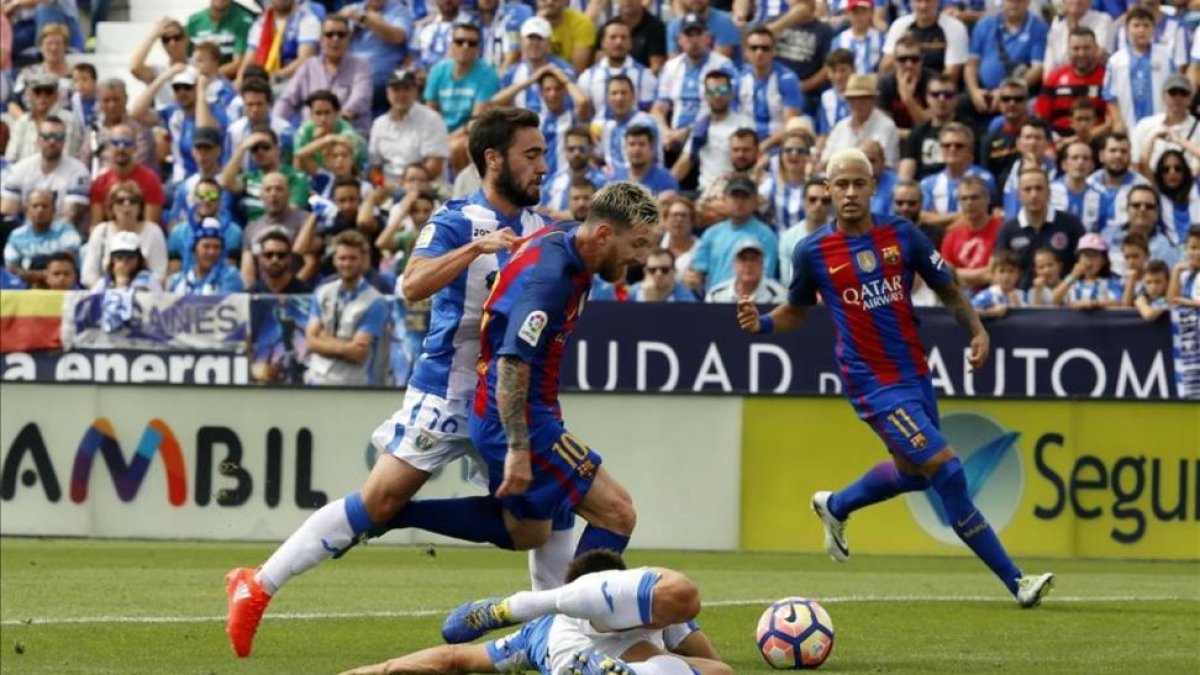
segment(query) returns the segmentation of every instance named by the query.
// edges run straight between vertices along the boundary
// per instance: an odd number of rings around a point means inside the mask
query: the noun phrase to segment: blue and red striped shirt
[[[560,422],[562,418],[558,397],[561,364],[565,355],[568,337],[575,328],[591,287],[592,275],[575,249],[577,228],[547,230],[527,242],[501,271],[484,306],[481,333],[481,351],[477,369],[479,376],[474,403],[474,415],[482,419],[499,420],[496,397],[496,360],[503,356],[513,356],[530,365],[530,378],[526,408],[526,417],[531,426],[548,417]]]
[[[929,373],[924,349],[919,340],[918,325],[911,300],[912,275],[919,274],[932,289],[942,289],[953,281],[953,273],[925,235],[904,218],[873,214],[873,228],[861,236],[850,236],[829,225],[806,237],[793,252],[794,277],[790,285],[788,303],[794,305],[814,305],[819,292],[835,323],[836,341],[835,353],[847,394],[853,401],[886,386],[915,381]]]

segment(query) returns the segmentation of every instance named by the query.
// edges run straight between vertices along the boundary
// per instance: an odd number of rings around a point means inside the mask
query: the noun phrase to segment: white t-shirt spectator
[[[428,157],[449,157],[447,125],[439,114],[421,103],[414,103],[403,120],[398,122],[388,113],[377,117],[373,122],[369,133],[368,150],[369,164],[382,166],[386,179],[398,182],[402,179],[405,167],[409,164],[419,162]]]
[[[857,147],[865,140],[876,140],[884,150],[885,164],[890,168],[897,169],[899,158],[899,140],[896,126],[891,117],[877,108],[875,108],[865,123],[858,130],[852,127],[853,117],[846,117],[835,125],[827,140],[822,156],[822,162],[827,162],[834,151],[840,149]]]
[[[32,191],[41,189],[50,190],[56,195],[56,211],[60,217],[65,217],[67,207],[71,205],[88,206],[91,183],[91,177],[86,165],[74,158],[64,154],[55,168],[48,173],[43,173],[41,154],[35,154],[9,166],[6,172],[2,193],[4,197],[18,199],[23,203],[26,196]]]
[[[946,67],[965,65],[968,59],[969,47],[969,37],[965,25],[957,19],[945,14],[940,14],[936,23],[942,30],[946,38],[944,61]],[[895,44],[908,30],[915,23],[916,17],[913,13],[898,19],[892,23],[886,35],[883,47],[884,55],[894,54]]]
[[[80,280],[83,286],[90,288],[106,273],[114,239],[120,231],[110,222],[104,222],[93,228],[84,251],[82,263],[80,267]],[[143,222],[138,233],[139,241],[139,248],[156,286],[161,287],[167,275],[168,255],[166,241],[161,227],[152,222]]]
[[[752,295],[752,300],[757,304],[774,305],[784,302],[787,297],[787,289],[780,283],[772,279],[763,277]],[[705,303],[734,303],[739,301],[740,297],[736,289],[736,279],[729,279],[712,287],[705,296]]]
[[[1165,127],[1166,113],[1157,113],[1138,122],[1131,137],[1131,156],[1134,161],[1139,161],[1148,142],[1154,144],[1148,167],[1153,170],[1162,154],[1168,149],[1181,150],[1195,174],[1200,174],[1200,158],[1183,151],[1181,147],[1164,139],[1153,138],[1154,134]],[[1200,120],[1189,114],[1182,123],[1172,126],[1172,130],[1194,143],[1200,143]]]

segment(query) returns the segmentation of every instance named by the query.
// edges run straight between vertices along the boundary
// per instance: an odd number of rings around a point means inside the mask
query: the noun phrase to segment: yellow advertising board
[[[1184,403],[956,400],[942,403],[942,431],[962,458],[972,497],[1014,555],[1109,557],[1159,559],[1200,559],[1200,405]],[[754,397],[743,402],[742,547],[748,550],[822,550],[820,525],[808,510],[813,491],[840,489],[889,456],[883,444],[844,400]],[[846,534],[854,552],[919,554],[966,552],[924,492],[907,494],[855,513]]]

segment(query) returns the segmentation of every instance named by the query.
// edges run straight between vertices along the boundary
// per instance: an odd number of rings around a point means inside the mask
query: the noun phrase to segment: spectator
[[[753,216],[757,208],[757,191],[755,183],[748,177],[738,176],[729,180],[726,186],[726,193],[729,204],[729,218],[706,229],[696,249],[691,265],[689,286],[709,290],[734,276],[733,266],[736,244],[747,237],[757,239],[764,249],[766,274],[773,277],[777,274],[779,241],[773,230]]]
[[[206,96],[197,96],[197,90],[206,91],[208,83],[206,79],[198,76],[194,69],[177,64],[160,75],[139,95],[132,105],[131,116],[146,125],[162,124],[170,135],[172,171],[168,184],[172,186],[197,170],[191,151],[191,146],[197,126],[213,127],[224,130],[228,125],[224,110],[209,105]],[[169,79],[176,102],[155,112],[151,107],[155,92],[162,88]]]
[[[44,283],[46,259],[57,252],[64,252],[78,257],[81,241],[80,235],[73,225],[55,218],[55,197],[49,190],[35,189],[30,192],[25,203],[25,224],[15,229],[4,246],[4,265],[11,272],[20,277],[25,284],[31,287]]]
[[[331,92],[341,118],[347,121],[364,137],[368,134],[371,122],[372,76],[370,67],[363,59],[349,54],[350,25],[348,20],[337,15],[327,17],[322,24],[321,52],[319,57],[306,60],[289,80],[286,87],[274,106],[274,113],[293,124],[298,122],[301,105],[311,101],[310,97],[320,91]],[[297,140],[302,145],[304,140]]]
[[[859,74],[874,74],[877,70],[882,57],[882,50],[884,35],[877,29],[873,27],[873,0],[846,0],[845,5],[848,25],[834,37],[832,44],[833,49],[845,49],[851,52],[854,58],[854,71]]]
[[[1151,259],[1161,260],[1172,266],[1180,259],[1180,252],[1175,230],[1166,228],[1161,219],[1162,208],[1160,194],[1150,185],[1136,185],[1129,190],[1126,199],[1126,209],[1129,215],[1126,224],[1110,226],[1099,233],[1106,244],[1110,268],[1113,274],[1122,277],[1126,274],[1127,266],[1121,244],[1128,235],[1137,234],[1146,239]]]
[[[990,172],[973,163],[974,136],[969,128],[957,122],[951,122],[942,127],[939,137],[946,169],[922,180],[921,185],[923,196],[921,223],[926,226],[943,229],[957,219],[959,208],[957,200],[957,185],[965,176],[972,175],[980,177],[986,183],[990,195],[996,195],[996,183]]]
[[[569,219],[569,188],[572,183],[580,179],[589,181],[598,189],[606,183],[607,179],[603,172],[593,166],[589,160],[592,155],[592,148],[589,131],[585,128],[577,126],[566,132],[563,146],[566,154],[566,164],[543,181],[541,205],[543,212],[557,220]]]
[[[921,213],[922,197],[920,185],[915,181],[899,179],[893,193],[892,211],[893,215],[905,218],[917,225],[936,246],[941,244],[943,231],[935,228],[927,228],[920,225],[921,221],[920,217]]]
[[[161,227],[145,219],[145,205],[143,196],[137,184],[131,181],[124,181],[113,185],[106,196],[104,207],[104,221],[94,225],[89,236],[81,267],[81,278],[84,286],[91,287],[102,274],[107,265],[115,238],[122,232],[130,232],[138,237],[143,258],[159,286],[167,276],[168,258],[166,243]]]
[[[779,233],[800,223],[805,218],[805,187],[808,176],[811,151],[808,139],[803,133],[789,132],[784,136],[779,154],[775,160],[769,164],[769,170],[759,184],[759,194],[763,212],[767,213],[767,219]]]
[[[1048,28],[1043,20],[1029,12],[1029,0],[1003,0],[1001,13],[986,15],[973,28],[970,45],[970,56],[964,74],[964,82],[977,113],[988,113],[994,109],[994,100],[1002,83],[1010,78],[1023,79],[1030,88],[1039,86],[1043,78],[1043,63]]]
[[[520,27],[535,13],[532,6],[519,1],[507,2],[503,0],[475,0],[478,24],[483,28],[483,41],[481,58],[500,73],[510,69],[520,55]]]
[[[585,179],[578,179],[571,183],[568,192],[568,202],[571,219],[581,223],[586,220],[590,212],[590,203],[597,189],[591,182]]]
[[[70,98],[70,107],[79,122],[81,130],[88,130],[97,122],[97,75],[95,67],[89,63],[78,63],[72,67],[71,71],[73,84],[73,92]]]
[[[337,235],[344,231],[357,229],[365,235],[375,235],[379,229],[369,207],[362,209],[365,202],[361,185],[354,178],[340,177],[332,185],[330,198],[314,197],[310,200],[311,213],[297,234],[293,246],[293,252],[303,258],[303,267],[297,275],[302,281],[309,282],[335,273],[333,259],[335,251],[333,243]],[[377,265],[379,257],[378,251],[369,251],[372,266]]]
[[[1090,145],[1095,155],[1099,154],[1104,136],[1096,133],[1099,128],[1099,118],[1104,106],[1097,106],[1090,98],[1082,98],[1074,101],[1071,106],[1070,115],[1070,136],[1061,140],[1058,147],[1063,148],[1069,143],[1078,140]]]
[[[1149,12],[1152,22],[1154,43],[1164,48],[1170,58],[1170,62],[1177,68],[1186,68],[1188,61],[1188,35],[1194,25],[1189,16],[1188,23],[1189,29],[1185,30],[1183,26],[1184,17],[1188,10],[1184,7],[1171,6],[1171,15],[1166,14],[1162,8],[1163,0],[1131,0],[1128,5],[1131,10],[1134,5]],[[1124,22],[1118,21],[1113,23],[1118,26],[1115,43],[1120,46],[1128,46],[1130,39],[1128,32],[1129,17],[1127,13]],[[1172,5],[1178,4],[1173,0],[1167,0]]]
[[[1141,279],[1141,289],[1133,299],[1133,305],[1143,319],[1149,322],[1156,321],[1163,314],[1169,311],[1170,307],[1167,297],[1167,291],[1170,275],[1170,269],[1162,260],[1153,260],[1148,263]]]
[[[674,195],[664,200],[663,209],[663,234],[659,244],[660,248],[668,250],[672,255],[678,278],[686,278],[698,239],[694,233],[695,209],[693,202],[685,197]]]
[[[306,176],[292,167],[281,163],[278,139],[270,128],[255,131],[242,142],[225,165],[220,177],[222,187],[241,198],[242,208],[248,221],[252,223],[263,215],[265,200],[262,194],[266,174],[277,173],[286,181],[288,198],[293,206],[302,206],[307,203],[309,192],[309,183]],[[252,156],[255,168],[246,174],[240,168],[247,153]]]
[[[409,54],[408,44],[413,32],[414,19],[408,4],[399,0],[365,0],[346,4],[337,14],[352,22],[352,35],[349,47],[350,54],[369,65],[373,92],[372,111],[385,111],[389,105],[385,96],[388,80],[395,69],[399,67]]]
[[[547,144],[546,159],[550,174],[554,174],[562,167],[567,165],[565,134],[583,120],[590,119],[590,104],[584,91],[565,72],[555,65],[546,65],[534,72],[535,76],[506,88],[497,93],[493,100],[496,105],[509,105],[513,96],[537,82],[538,102],[532,109],[538,112],[541,123],[540,127]]]
[[[1125,223],[1129,215],[1118,207],[1125,202],[1129,191],[1134,185],[1149,184],[1144,177],[1130,169],[1130,143],[1127,136],[1119,132],[1114,132],[1104,137],[1100,156],[1101,168],[1088,177],[1088,184],[1101,194],[1099,216],[1092,231],[1102,231],[1109,226]]]
[[[107,146],[108,167],[94,177],[90,191],[90,223],[99,223],[105,219],[106,202],[113,186],[130,180],[138,186],[143,200],[144,220],[158,223],[161,219],[165,197],[162,183],[156,172],[146,166],[136,163],[133,152],[136,144],[135,132],[128,126],[120,126],[110,130]]]
[[[653,72],[657,74],[665,62],[667,53],[666,28],[662,20],[643,5],[641,0],[616,0],[617,10],[615,17],[630,28],[632,45],[630,53],[636,61],[649,68]]]
[[[1158,161],[1154,174],[1154,184],[1159,193],[1163,197],[1161,219],[1174,240],[1182,242],[1186,240],[1187,230],[1190,225],[1200,223],[1200,185],[1197,181],[1192,169],[1181,152],[1172,149],[1164,151]]]
[[[1054,307],[1053,292],[1062,282],[1062,275],[1063,267],[1061,259],[1053,249],[1047,247],[1043,247],[1036,250],[1033,257],[1034,271],[1033,281],[1026,293],[1025,304],[1031,307]]]
[[[960,283],[975,289],[985,287],[992,276],[989,266],[997,237],[1002,225],[1002,219],[989,213],[989,195],[986,183],[979,176],[966,176],[958,184],[957,193],[961,214],[955,223],[947,229],[940,245],[941,256],[953,268]]]
[[[270,0],[264,11],[255,21],[248,34],[246,52],[241,64],[240,81],[244,81],[248,65],[262,66],[267,72],[273,85],[284,83],[293,77],[306,60],[317,55],[321,39],[322,27],[321,21],[306,2],[294,0]]]
[[[158,166],[153,128],[142,124],[129,115],[127,93],[125,82],[118,78],[110,78],[102,81],[98,86],[97,95],[98,112],[95,122],[85,130],[80,159],[94,173],[98,173],[102,167],[101,163],[108,136],[112,129],[124,125],[134,130],[136,142],[134,152],[134,161],[141,165]]]
[[[723,55],[710,49],[710,40],[704,20],[698,14],[688,14],[683,19],[681,34],[682,52],[667,61],[660,74],[657,102],[652,106],[651,113],[664,131],[664,145],[668,152],[673,152],[681,148],[696,121],[703,113],[706,106],[701,93],[707,81],[707,74],[716,71],[723,71],[731,78],[734,68],[732,61]]]
[[[450,54],[452,31],[457,24],[469,24],[473,18],[469,13],[461,11],[461,0],[436,0],[437,14],[431,13],[417,22],[414,47],[420,68],[426,72]]]
[[[184,212],[184,217],[171,228],[167,240],[167,248],[168,256],[171,261],[168,266],[172,273],[193,267],[192,253],[194,246],[194,234],[204,220],[213,219],[220,223],[224,251],[227,257],[235,261],[239,261],[243,243],[243,232],[241,224],[235,221],[225,213],[222,204],[226,195],[221,189],[216,179],[209,177],[202,177],[192,183],[193,191],[186,199],[194,205]]]
[[[930,78],[925,88],[928,116],[926,120],[911,130],[906,137],[898,172],[901,179],[920,180],[944,170],[945,166],[939,138],[941,129],[954,120],[954,107],[957,94],[955,85],[950,79],[938,73]]]
[[[186,31],[191,41],[197,44],[207,42],[217,45],[220,51],[220,74],[227,79],[233,79],[237,77],[243,57],[247,49],[248,34],[255,20],[254,15],[234,0],[209,0],[209,8],[195,12],[187,20]]]
[[[10,164],[15,164],[38,153],[40,146],[39,137],[41,126],[47,119],[55,118],[63,128],[64,137],[61,148],[72,158],[78,157],[82,144],[82,133],[77,117],[65,109],[60,105],[58,81],[55,77],[47,74],[32,76],[28,81],[30,106],[28,111],[13,123],[5,156]]]
[[[249,293],[278,295],[305,294],[311,290],[308,285],[297,279],[293,271],[292,260],[292,246],[286,232],[280,229],[268,229],[261,234],[254,247],[259,274],[253,286],[249,288]]]
[[[1012,163],[1016,161],[1020,153],[1016,145],[1022,126],[1029,118],[1028,108],[1029,88],[1022,78],[1009,78],[1002,83],[996,96],[992,99],[1001,114],[992,120],[979,146],[978,154],[980,165],[993,176],[1001,180],[1007,176]]]
[[[540,77],[549,66],[557,67],[573,81],[576,77],[573,67],[565,60],[549,53],[552,30],[548,21],[540,17],[530,17],[520,27],[520,59],[504,72],[501,83],[502,89],[495,99],[500,103],[528,109],[540,113],[542,105],[539,84]],[[587,92],[587,86],[581,78],[580,85]]]
[[[644,268],[645,275],[642,280],[631,285],[629,289],[629,300],[636,302],[676,302],[689,303],[697,301],[695,295],[682,283],[676,280],[677,269],[675,256],[668,249],[655,249],[648,255]]]
[[[189,175],[175,187],[171,210],[165,220],[168,226],[187,219],[196,205],[195,192],[199,180],[210,179],[216,184],[222,168],[220,163],[222,139],[218,129],[210,127],[198,127],[192,139],[192,155],[197,168],[196,172]],[[233,220],[233,198],[227,191],[220,191],[219,213],[213,214],[224,222]]]
[[[178,70],[188,66],[191,46],[189,36],[183,25],[175,19],[163,18],[158,22],[135,52],[131,60],[130,71],[136,79],[149,86],[164,73],[173,69]],[[164,108],[174,103],[170,91],[159,89],[153,93],[154,99],[148,109]],[[160,41],[167,58],[167,65],[148,65],[147,61],[156,41]]]
[[[705,298],[706,303],[735,303],[745,297],[749,297],[757,304],[775,305],[784,301],[787,294],[786,290],[779,282],[764,276],[764,260],[765,254],[762,246],[755,238],[746,238],[734,245],[733,277],[710,287]]]
[[[741,61],[740,48],[741,39],[740,32],[730,15],[725,11],[712,8],[710,0],[680,0],[681,17],[673,19],[667,26],[666,41],[669,58],[682,52],[680,34],[684,32],[687,14],[697,14],[704,22],[705,29],[712,37],[713,49],[729,59]],[[828,39],[824,49],[828,52]]]
[[[991,284],[973,296],[972,304],[983,318],[1000,318],[1005,316],[1010,308],[1021,308],[1024,304],[1024,294],[1017,287],[1017,282],[1021,275],[1020,260],[1013,251],[1000,251],[991,261],[989,273]]]
[[[656,161],[663,162],[662,149],[663,137],[656,121],[651,115],[636,109],[635,91],[631,79],[624,75],[614,75],[609,78],[607,87],[609,115],[603,118],[595,117],[592,123],[593,137],[596,141],[596,157],[610,175],[618,169],[628,168],[628,163],[624,155],[624,137],[626,130],[634,126],[647,126],[655,130],[656,146]]]
[[[281,227],[287,234],[290,241],[294,242],[296,236],[306,219],[307,212],[296,207],[289,197],[290,179],[283,173],[275,171],[263,175],[259,184],[261,208],[261,215],[250,222],[244,233],[244,240],[254,242],[263,231],[276,226]],[[240,268],[244,285],[252,286],[256,277],[255,260],[251,251],[243,249]]]
[[[1162,96],[1166,78],[1174,69],[1171,56],[1166,47],[1154,43],[1154,15],[1140,6],[1131,8],[1125,16],[1129,39],[1108,61],[1102,96],[1108,103],[1107,115],[1115,130],[1129,134],[1141,120],[1162,111]]]
[[[932,101],[926,102],[929,83],[936,78],[942,78],[954,89],[954,80],[942,72],[925,66],[923,51],[915,36],[908,34],[898,38],[893,50],[895,69],[881,77],[879,106],[893,118],[899,129],[911,129],[928,122],[931,114]],[[943,111],[943,123],[953,117],[953,105],[945,105],[949,112]]]
[[[468,163],[466,123],[471,117],[480,114],[499,90],[500,81],[494,69],[479,59],[481,32],[478,26],[471,24],[455,25],[452,35],[451,57],[438,62],[430,71],[425,85],[424,98],[427,105],[442,116],[450,133],[450,143],[452,168],[459,170]]]
[[[78,281],[77,258],[72,253],[61,251],[47,256],[44,277],[44,284],[46,289],[60,291],[83,290]]]
[[[203,79],[205,85],[199,92],[212,107],[217,108],[226,113],[229,107],[238,94],[229,80],[221,74],[220,65],[220,48],[211,42],[195,45],[193,50],[192,63],[197,73],[198,81]]]
[[[47,26],[56,24],[66,26],[70,35],[70,47],[76,51],[82,51],[84,44],[82,37],[77,6],[74,0],[50,0],[36,4],[12,2],[4,3],[3,14],[11,19],[11,53],[20,56],[33,48]],[[7,45],[5,51],[9,51]]]
[[[872,171],[876,184],[870,207],[871,212],[886,215],[892,215],[893,193],[899,179],[896,172],[885,165],[884,151],[879,142],[873,139],[867,139],[860,143],[859,147],[866,155],[872,166]]]
[[[368,143],[368,161],[373,170],[382,173],[384,187],[391,192],[398,188],[407,165],[422,162],[431,176],[443,176],[445,161],[449,154],[447,128],[441,116],[417,100],[419,93],[415,71],[408,69],[398,69],[388,77],[387,96],[391,109],[373,122]]]
[[[723,70],[714,70],[707,73],[703,78],[706,111],[697,119],[682,151],[672,170],[674,177],[686,185],[696,185],[701,190],[707,189],[715,181],[733,170],[732,157],[730,148],[733,136],[753,137],[757,143],[754,120],[743,114],[732,110],[733,90],[730,73]],[[695,181],[689,179],[694,171],[697,175]]]
[[[110,246],[109,254],[101,275],[88,287],[93,291],[128,289],[134,291],[159,291],[163,288],[160,279],[155,278],[147,266],[141,251],[141,244],[138,236],[132,232],[121,231],[115,235]]]
[[[340,116],[340,103],[336,95],[327,90],[318,90],[311,93],[304,102],[309,111],[308,119],[301,124],[297,133],[294,165],[311,175],[327,166],[322,149],[325,143],[335,138],[350,145],[355,166],[364,166],[367,160],[366,147],[366,137],[359,134],[354,126]]]
[[[1054,251],[1064,268],[1072,266],[1074,262],[1074,251],[1084,232],[1083,227],[1075,217],[1063,212],[1057,212],[1049,210],[1049,179],[1043,169],[1028,166],[1019,176],[1019,185],[1022,207],[1017,217],[1007,221],[997,236],[996,251],[1012,250],[1020,257],[1022,272],[1020,287],[1026,289],[1031,286],[1033,274],[1033,254],[1040,248],[1047,247]]]
[[[35,81],[40,82],[47,87],[52,80],[58,91],[58,101],[69,107],[73,91],[73,84],[71,66],[65,59],[68,47],[69,35],[67,27],[62,24],[48,24],[42,28],[39,34],[39,42],[40,62],[27,66],[20,71],[13,86],[15,102],[20,108],[29,109],[30,102],[26,96]]]
[[[829,52],[834,30],[815,15],[814,0],[793,0],[787,13],[766,26],[776,37],[776,60],[794,73],[800,82],[801,93],[805,97],[804,110],[811,114],[817,109],[820,95],[828,83],[828,75],[823,64]]]
[[[236,269],[225,262],[223,252],[223,241],[219,223],[214,219],[205,219],[194,232],[193,265],[172,275],[167,284],[167,291],[175,295],[221,295],[243,292],[244,285]]]
[[[87,210],[91,178],[87,169],[79,160],[63,155],[63,148],[66,137],[66,127],[58,116],[49,116],[40,123],[38,140],[39,154],[28,157],[8,167],[0,194],[0,213],[10,218],[21,212],[24,200],[35,190],[46,190],[56,196],[55,211],[82,231]]]
[[[825,62],[825,69],[832,85],[820,94],[820,102],[815,121],[815,130],[818,135],[819,147],[824,142],[836,124],[849,116],[850,112],[844,96],[850,77],[854,75],[852,54],[844,49],[836,49],[831,51]]]
[[[242,115],[229,124],[228,130],[224,137],[224,151],[227,156],[232,154],[255,129],[266,127],[274,132],[281,148],[281,163],[292,164],[296,144],[295,129],[291,123],[273,112],[273,95],[271,87],[265,79],[249,76],[244,78],[241,90],[241,101]],[[243,170],[248,171],[253,168],[250,156],[243,161]]]
[[[1100,111],[1105,106],[1101,94],[1106,70],[1101,59],[1103,53],[1097,45],[1095,34],[1088,28],[1080,26],[1070,33],[1070,62],[1049,72],[1042,94],[1035,100],[1034,109],[1035,116],[1049,122],[1059,137],[1072,135],[1070,115],[1074,102],[1083,98],[1090,99]],[[1105,133],[1108,129],[1108,123],[1103,123],[1096,133]]]
[[[335,181],[346,180],[357,185],[364,204],[371,204],[371,214],[382,198],[390,196],[383,190],[376,191],[371,183],[360,178],[354,156],[354,141],[346,136],[334,134],[326,136],[310,145],[322,148],[326,159],[326,167],[317,169],[310,156],[300,155],[298,160],[309,174],[311,191],[314,196],[332,200]],[[377,191],[380,197],[375,197]]]
[[[1120,244],[1121,252],[1125,262],[1125,271],[1121,278],[1123,289],[1121,306],[1133,307],[1134,297],[1142,292],[1142,278],[1150,258],[1148,241],[1139,233],[1126,234]]]
[[[1113,38],[1113,20],[1106,13],[1093,10],[1091,0],[1062,0],[1062,13],[1053,20],[1049,30],[1046,45],[1044,67],[1049,74],[1070,63],[1071,49],[1070,37],[1080,28],[1085,28],[1091,31],[1094,43],[1102,50],[1097,56],[1101,59],[1106,57]]]
[[[1054,210],[1066,212],[1078,218],[1086,231],[1096,231],[1100,220],[1103,194],[1087,180],[1094,170],[1093,152],[1090,144],[1082,141],[1072,141],[1065,146],[1064,173],[1054,180],[1051,186],[1051,205]]]
[[[758,136],[763,139],[763,149],[773,147],[781,141],[787,120],[803,115],[804,104],[800,82],[795,73],[775,60],[776,40],[774,34],[764,26],[756,26],[747,33],[745,39],[746,63],[735,80],[736,107],[745,114],[752,116]]]
[[[1034,166],[1041,168],[1053,179],[1057,172],[1055,165],[1046,155],[1050,139],[1050,129],[1044,120],[1035,117],[1028,120],[1022,125],[1017,142],[1017,148],[1020,153],[1019,157],[1010,165],[1007,175],[1000,179],[1001,191],[1001,206],[1006,218],[1014,217],[1020,206],[1018,195],[1017,178],[1024,168]]]
[[[881,72],[889,72],[895,64],[895,50],[901,36],[908,34],[914,37],[922,52],[924,67],[947,75],[956,82],[960,80],[964,66],[968,61],[969,42],[967,29],[961,21],[945,13],[939,13],[939,0],[909,0],[912,13],[898,18],[892,22],[887,32],[883,49],[885,55],[880,67]]]
[[[643,185],[653,193],[675,192],[679,191],[679,183],[671,173],[655,160],[654,145],[654,130],[646,126],[634,126],[627,130],[624,137],[624,153],[629,166],[615,170],[612,179],[616,181],[628,180]]]
[[[596,41],[596,31],[592,20],[581,12],[567,7],[567,0],[537,0],[538,15],[546,19],[552,26],[551,52],[571,63],[576,73],[583,73],[592,62],[592,51]]]
[[[1083,310],[1092,310],[1119,305],[1122,295],[1119,279],[1111,277],[1108,260],[1106,256],[1107,247],[1102,237],[1095,233],[1088,233],[1079,240],[1077,248],[1077,259],[1070,274],[1055,288],[1052,297],[1053,304]]]
[[[727,185],[734,178],[747,178],[757,185],[759,170],[759,140],[753,129],[743,128],[734,132],[729,141],[729,151],[732,170],[713,181],[701,192],[697,201],[697,222],[702,227],[707,227],[713,223],[730,217],[731,210],[727,192]]]
[[[374,385],[377,381],[377,375],[384,371],[376,361],[385,351],[378,348],[388,320],[388,309],[383,296],[362,276],[368,264],[368,243],[360,233],[352,230],[341,233],[335,240],[334,263],[339,277],[316,288],[312,298],[306,335],[309,364],[306,381],[315,385]]]
[[[634,83],[639,109],[648,111],[658,98],[658,79],[654,71],[634,59],[630,54],[632,46],[632,36],[630,27],[615,17],[609,20],[600,30],[600,53],[595,63],[585,70],[578,79],[578,85],[587,95],[593,110],[602,117],[608,113],[606,102],[606,84],[611,76],[622,73]],[[550,32],[550,26],[547,21],[543,27],[537,18],[529,21],[536,29]],[[533,39],[538,44],[546,44],[545,40]]]
[[[412,247],[420,231],[428,221],[438,203],[435,194],[426,190],[406,190],[404,196],[390,211],[387,227],[378,236],[375,241],[375,247],[381,252],[390,255],[383,263],[382,268],[400,276],[407,264]],[[414,164],[409,167],[423,171],[422,165]]]
[[[1168,290],[1168,302],[1174,306],[1200,308],[1200,225],[1193,225],[1189,229],[1186,241],[1185,259],[1172,268],[1172,275]]]
[[[885,113],[874,107],[878,94],[874,75],[855,75],[850,78],[844,95],[850,110],[850,116],[837,123],[830,134],[822,154],[821,165],[827,162],[835,148],[854,147],[869,139],[879,142],[884,150],[885,162],[888,167],[895,168],[899,162],[899,140],[896,125]]]
[[[1131,153],[1138,171],[1148,178],[1152,178],[1164,152],[1169,149],[1179,150],[1183,147],[1172,138],[1172,135],[1191,143],[1200,143],[1200,120],[1189,112],[1188,108],[1194,92],[1191,82],[1182,74],[1176,73],[1169,76],[1165,81],[1162,94],[1163,112],[1149,116],[1138,122],[1131,136]],[[1189,162],[1193,175],[1200,169],[1200,157],[1192,157]]]

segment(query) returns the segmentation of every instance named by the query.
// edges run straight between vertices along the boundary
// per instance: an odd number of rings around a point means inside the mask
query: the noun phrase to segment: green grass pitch
[[[274,601],[259,632],[252,658],[241,662],[232,655],[223,631],[224,598],[222,574],[233,566],[259,563],[273,547],[260,544],[4,539],[0,541],[0,673],[68,673],[155,674],[330,673],[438,643],[442,613],[463,600],[519,590],[527,585],[526,556],[486,549],[438,548],[432,556],[425,549],[376,545],[364,547],[294,580]],[[835,624],[837,642],[824,671],[842,673],[883,672],[938,673],[1200,673],[1200,563],[1019,560],[1028,571],[1056,571],[1058,586],[1040,610],[1020,611],[981,564],[971,558],[858,556],[845,566],[816,555],[633,551],[628,557],[632,565],[664,565],[684,571],[699,583],[706,605],[699,621],[737,673],[769,673],[753,645],[755,623],[767,600],[798,594],[823,601]]]

